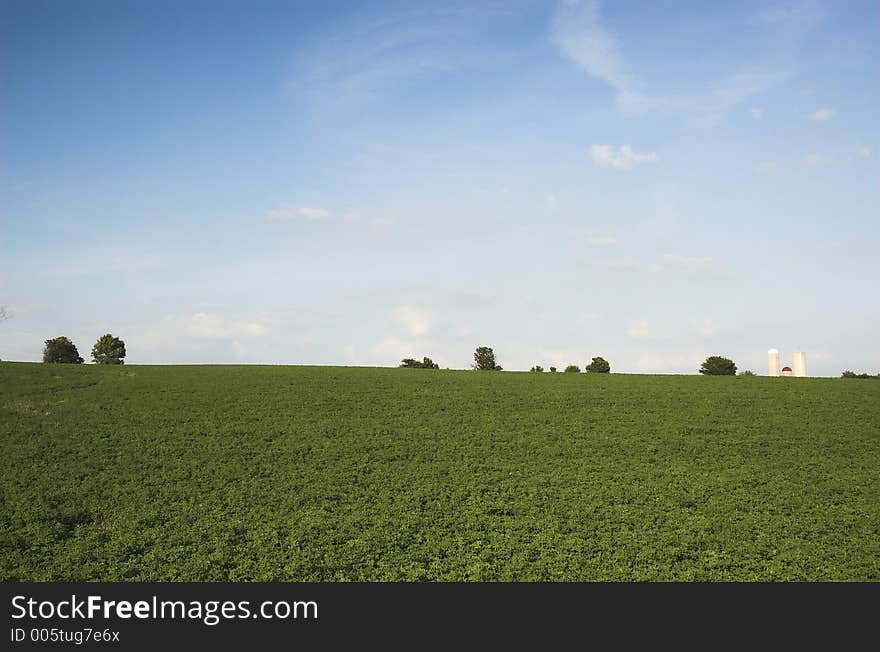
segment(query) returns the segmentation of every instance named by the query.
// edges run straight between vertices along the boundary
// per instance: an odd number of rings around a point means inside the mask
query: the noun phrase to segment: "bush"
[[[850,370],[846,370],[842,372],[841,378],[867,379],[880,379],[880,374],[876,375],[871,375],[867,373],[860,373],[858,374]]]
[[[77,348],[71,340],[64,336],[61,336],[45,341],[43,352],[43,363],[58,363],[79,364],[83,363],[83,358],[79,356]]]
[[[699,373],[706,375],[735,375],[737,367],[733,361],[727,358],[719,356],[709,356],[702,364]]]
[[[543,367],[539,365],[535,365],[529,370],[532,372],[537,373],[541,373],[544,371]]]
[[[557,373],[557,368],[553,366],[552,365],[549,369],[549,372],[552,373]]]
[[[125,345],[122,340],[108,333],[100,337],[92,348],[92,360],[97,364],[125,364],[123,359],[126,355]]]
[[[577,365],[571,364],[565,368],[564,372],[567,373],[580,373],[580,369]]]
[[[756,375],[755,373],[749,370],[741,371],[738,375],[742,377],[755,377]]]
[[[476,349],[474,355],[474,360],[473,369],[480,370],[501,371],[502,367],[497,365],[493,349],[492,348],[483,346]]]
[[[589,373],[610,373],[610,365],[603,357],[593,357],[591,363],[585,367],[585,371]]]
[[[404,368],[435,369],[439,369],[439,364],[435,363],[428,357],[424,357],[421,362],[415,359],[409,358],[403,359],[399,367]]]

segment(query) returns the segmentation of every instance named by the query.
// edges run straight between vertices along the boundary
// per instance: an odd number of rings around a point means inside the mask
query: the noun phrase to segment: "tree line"
[[[471,368],[478,371],[502,371],[503,367],[497,363],[494,351],[491,347],[481,346],[475,349],[473,362]],[[412,358],[404,358],[398,367],[404,368],[439,369],[439,365],[428,357],[424,357],[422,361]],[[603,357],[593,357],[591,363],[585,366],[585,371],[591,373],[610,373],[610,365]],[[566,367],[565,372],[580,372],[580,368],[573,364]],[[544,367],[535,364],[529,371],[539,373],[544,372]],[[548,370],[552,373],[556,373],[557,369],[551,366]]]
[[[70,339],[64,336],[60,336],[45,341],[43,352],[43,363],[52,363],[81,364],[85,361],[80,355],[76,346]],[[102,336],[97,340],[92,349],[92,361],[97,364],[124,364],[124,359],[126,355],[125,342],[109,333]]]

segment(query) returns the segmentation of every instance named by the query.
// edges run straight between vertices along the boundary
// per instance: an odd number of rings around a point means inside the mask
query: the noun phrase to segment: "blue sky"
[[[0,29],[0,300],[11,317],[0,324],[0,359],[39,360],[44,339],[66,333],[86,358],[97,336],[109,331],[126,340],[129,363],[253,363],[395,365],[402,357],[429,355],[444,367],[467,368],[476,345],[492,346],[505,369],[585,363],[602,354],[621,372],[693,373],[708,354],[729,355],[743,368],[766,373],[766,349],[806,350],[810,375],[838,375],[843,368],[880,372],[877,252],[880,241],[880,130],[877,125],[880,6],[875,2],[632,2],[596,2],[3,2]]]

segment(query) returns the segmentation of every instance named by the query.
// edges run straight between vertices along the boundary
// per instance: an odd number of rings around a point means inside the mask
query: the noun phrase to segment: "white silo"
[[[807,377],[806,362],[806,353],[801,351],[793,353],[793,375],[797,377]]]
[[[770,349],[768,352],[768,362],[769,376],[779,376],[780,372],[779,367],[779,351],[776,349]]]

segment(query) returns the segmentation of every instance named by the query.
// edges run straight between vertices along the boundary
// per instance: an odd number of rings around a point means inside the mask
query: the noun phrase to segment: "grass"
[[[0,368],[0,500],[0,578],[4,580],[267,580],[290,581],[394,580],[880,580],[880,384],[833,379],[501,373],[326,367],[211,366],[111,367],[1,363]]]

